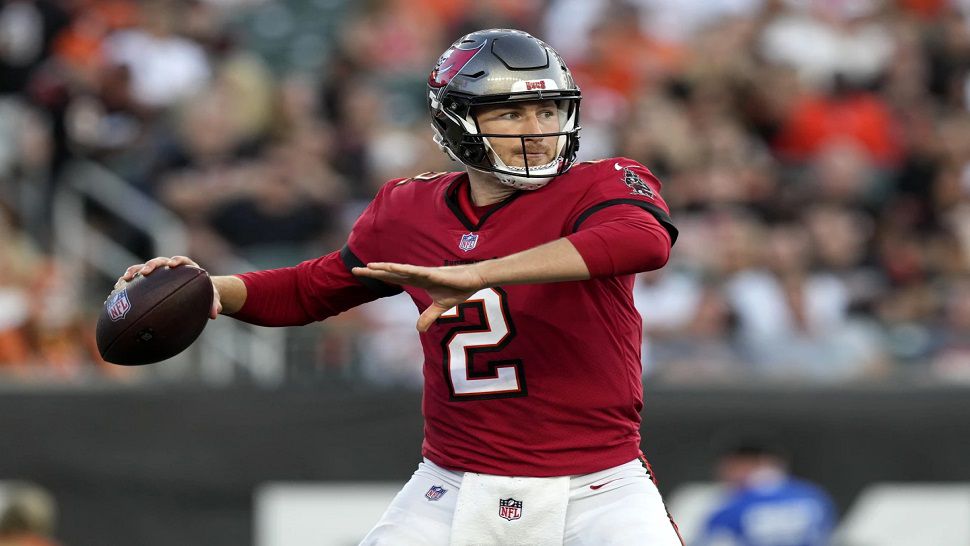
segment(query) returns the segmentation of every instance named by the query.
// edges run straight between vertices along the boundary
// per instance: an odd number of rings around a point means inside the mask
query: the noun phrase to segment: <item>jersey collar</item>
[[[466,172],[456,178],[450,185],[445,193],[445,201],[451,211],[464,226],[471,231],[476,231],[480,230],[488,218],[497,211],[506,206],[520,196],[523,192],[518,190],[501,202],[484,207],[477,207],[473,204],[470,193],[470,183]]]

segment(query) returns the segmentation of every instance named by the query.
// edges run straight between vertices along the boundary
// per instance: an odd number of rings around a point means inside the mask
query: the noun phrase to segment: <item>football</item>
[[[183,265],[174,268],[162,267],[145,276],[138,275],[125,285],[110,293],[99,316],[96,331],[97,346],[103,359],[108,362],[130,366],[154,363],[173,357],[184,350],[196,340],[206,326],[213,299],[213,288],[208,273],[196,267]]]

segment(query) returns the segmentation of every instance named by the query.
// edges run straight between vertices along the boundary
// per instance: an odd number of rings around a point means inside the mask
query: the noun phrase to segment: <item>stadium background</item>
[[[215,274],[288,265],[340,247],[353,221],[383,180],[455,167],[433,146],[424,105],[425,78],[438,55],[459,35],[481,27],[527,29],[562,52],[583,91],[581,160],[623,154],[656,171],[682,234],[667,268],[639,279],[636,301],[644,317],[645,451],[657,466],[664,490],[710,476],[715,436],[734,425],[772,427],[794,452],[795,470],[829,488],[845,512],[865,485],[882,481],[969,481],[966,414],[970,356],[970,4],[963,0],[288,0],[62,0],[0,0],[0,480],[27,480],[52,493],[60,512],[56,536],[66,544],[243,544],[252,542],[252,496],[255,485],[272,480],[404,480],[418,459],[420,370],[413,304],[399,297],[376,302],[315,326],[279,331],[255,330],[220,318],[187,354],[161,365],[129,369],[102,363],[93,346],[93,326],[100,304],[123,267],[155,255],[187,254]]]

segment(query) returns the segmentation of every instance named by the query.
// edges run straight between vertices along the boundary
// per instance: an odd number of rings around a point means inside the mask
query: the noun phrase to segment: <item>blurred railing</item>
[[[145,236],[152,246],[155,255],[187,255],[188,237],[184,223],[170,211],[134,188],[105,168],[90,161],[77,160],[64,169],[53,206],[54,251],[63,258],[65,270],[88,292],[110,286],[127,267],[143,260],[97,226],[98,215],[108,212]],[[225,384],[244,378],[265,386],[272,386],[283,382],[285,371],[284,335],[282,331],[257,327],[229,319],[220,319],[209,323],[204,333],[191,348],[152,372],[171,379],[190,378],[216,385]]]

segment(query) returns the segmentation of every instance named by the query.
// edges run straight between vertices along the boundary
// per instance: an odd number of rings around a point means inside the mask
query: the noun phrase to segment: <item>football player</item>
[[[426,174],[388,181],[358,220],[343,249],[289,268],[213,278],[217,296],[212,312],[267,326],[299,325],[327,318],[364,302],[406,291],[421,311],[417,326],[424,350],[424,460],[363,544],[643,544],[673,546],[682,544],[640,450],[641,371],[640,362],[641,322],[631,297],[635,273],[663,267],[677,235],[657,179],[646,167],[625,157],[578,163],[581,93],[559,53],[527,32],[493,28],[464,35],[440,57],[428,81],[428,102],[436,140],[449,156],[465,165],[464,171]],[[194,263],[186,257],[160,258],[129,268],[122,280],[158,267]]]

